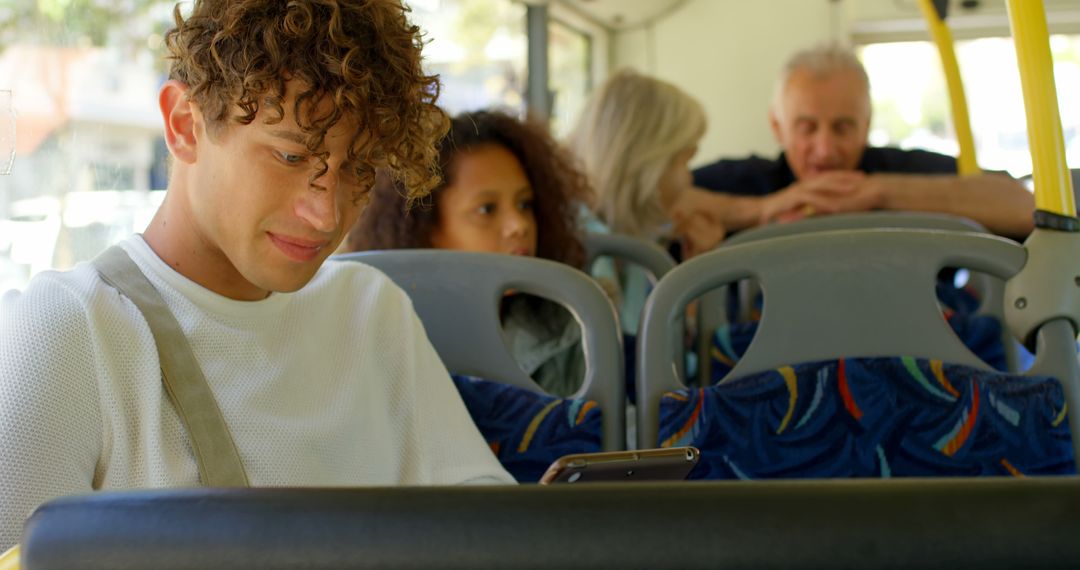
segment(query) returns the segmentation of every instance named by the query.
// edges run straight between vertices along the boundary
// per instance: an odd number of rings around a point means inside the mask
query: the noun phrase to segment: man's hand
[[[684,259],[688,259],[715,248],[726,236],[726,229],[721,222],[702,210],[688,214],[677,213],[672,216],[674,224],[674,234],[681,242]]]
[[[825,173],[804,181],[799,181],[782,190],[762,199],[759,223],[782,222],[792,221],[819,214],[866,211],[879,208],[882,202],[881,193],[873,178],[859,171],[834,171]]]

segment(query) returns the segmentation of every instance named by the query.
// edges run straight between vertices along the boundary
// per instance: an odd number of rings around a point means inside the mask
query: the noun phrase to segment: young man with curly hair
[[[435,141],[446,131],[447,119],[433,104],[439,83],[421,71],[419,29],[409,24],[399,0],[198,0],[186,20],[176,11],[176,28],[166,36],[173,68],[158,97],[172,163],[167,197],[148,228],[120,245],[172,312],[206,380],[252,486],[322,486],[512,482],[478,434],[404,293],[379,272],[357,263],[325,262],[359,215],[377,167],[393,173],[417,196],[437,184]],[[162,360],[144,312],[105,281],[94,265],[82,264],[70,271],[39,274],[22,293],[12,292],[0,299],[0,552],[18,540],[22,522],[38,504],[57,496],[111,489],[206,485],[188,429],[162,384]]]

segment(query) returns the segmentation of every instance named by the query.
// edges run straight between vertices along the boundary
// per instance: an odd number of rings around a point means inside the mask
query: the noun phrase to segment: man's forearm
[[[940,212],[969,218],[980,223],[996,234],[1023,239],[1033,228],[1034,200],[1032,194],[1017,181],[1007,176],[998,174],[984,174],[966,177],[942,175],[892,175],[878,174],[872,176],[873,183],[880,185],[883,208],[889,210]]]
[[[744,196],[720,192],[702,191],[706,196],[703,211],[708,215],[723,224],[728,232],[736,231],[759,225],[761,217],[761,202],[762,198],[754,196]]]

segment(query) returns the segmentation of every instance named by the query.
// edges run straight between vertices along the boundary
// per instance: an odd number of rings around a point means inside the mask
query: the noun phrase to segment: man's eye
[[[305,161],[308,156],[300,154],[295,154],[283,151],[276,151],[278,158],[284,163],[292,165],[299,164]]]

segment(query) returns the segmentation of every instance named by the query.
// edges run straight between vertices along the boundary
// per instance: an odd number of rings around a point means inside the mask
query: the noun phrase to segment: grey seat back
[[[781,237],[812,232],[855,229],[896,228],[929,229],[956,231],[971,231],[981,233],[988,233],[986,229],[979,223],[969,219],[946,214],[887,211],[889,212],[876,211],[859,213],[838,214],[814,217],[788,223],[780,223],[764,225],[737,233],[726,240],[723,245],[735,245],[777,237]]]
[[[56,500],[39,508],[28,521],[22,550],[24,570],[243,569],[486,568],[869,568],[939,569],[950,568],[1075,568],[1080,556],[1080,482],[1073,477],[1036,480],[947,479],[718,482],[686,482],[667,484],[593,484],[585,486],[416,487],[339,489],[166,490],[97,494]]]
[[[865,213],[839,214],[816,217],[789,223],[765,225],[738,233],[724,242],[724,246],[736,245],[760,240],[815,232],[852,229],[905,228],[989,233],[984,226],[970,219],[940,213],[918,212],[863,212]],[[970,282],[982,301],[977,313],[994,317],[1003,324],[1004,281],[983,273],[973,273]],[[1018,372],[1018,349],[1006,326],[1002,326],[1002,339],[1008,371]],[[756,291],[756,284],[751,281],[743,281],[740,291],[740,318],[747,319]],[[717,316],[710,316],[709,325],[721,324]]]
[[[670,254],[654,243],[627,235],[588,233],[582,238],[590,265],[598,257],[609,256],[624,260],[642,267],[657,281],[677,265]]]
[[[725,379],[732,379],[790,364],[846,357],[908,356],[934,359],[988,369],[956,336],[941,316],[935,292],[936,275],[943,267],[964,267],[1006,280],[1020,270],[1027,258],[1023,247],[1012,241],[984,234],[930,230],[867,229],[821,232],[757,241],[724,247],[681,264],[659,282],[646,304],[638,348],[638,445],[655,447],[658,430],[658,406],[663,393],[683,387],[671,368],[670,337],[673,324],[689,300],[717,287],[751,277],[759,282],[767,299],[757,333],[744,356]]]
[[[655,281],[660,279],[677,265],[675,259],[666,251],[655,243],[631,236],[618,234],[587,233],[583,240],[587,254],[589,266],[599,257],[610,256],[642,267]],[[701,325],[697,348],[699,382],[705,383],[710,374],[708,356],[711,339],[710,334],[704,331],[715,330],[715,325],[708,329]],[[721,303],[709,300],[703,300],[701,313],[724,315]],[[675,363],[680,375],[684,375],[684,360],[676,359]],[[675,347],[683,347],[682,338],[674,338]],[[684,324],[681,320],[678,325],[681,330]]]
[[[503,337],[499,308],[505,293],[511,290],[547,298],[564,306],[582,328],[586,370],[585,382],[574,397],[595,400],[603,411],[603,445],[606,450],[625,449],[625,392],[621,335],[611,303],[597,284],[586,274],[564,264],[538,258],[434,249],[359,252],[337,256],[337,260],[362,262],[381,270],[409,295],[431,342],[450,372],[496,381],[543,393],[542,389],[523,371],[509,351]]]

